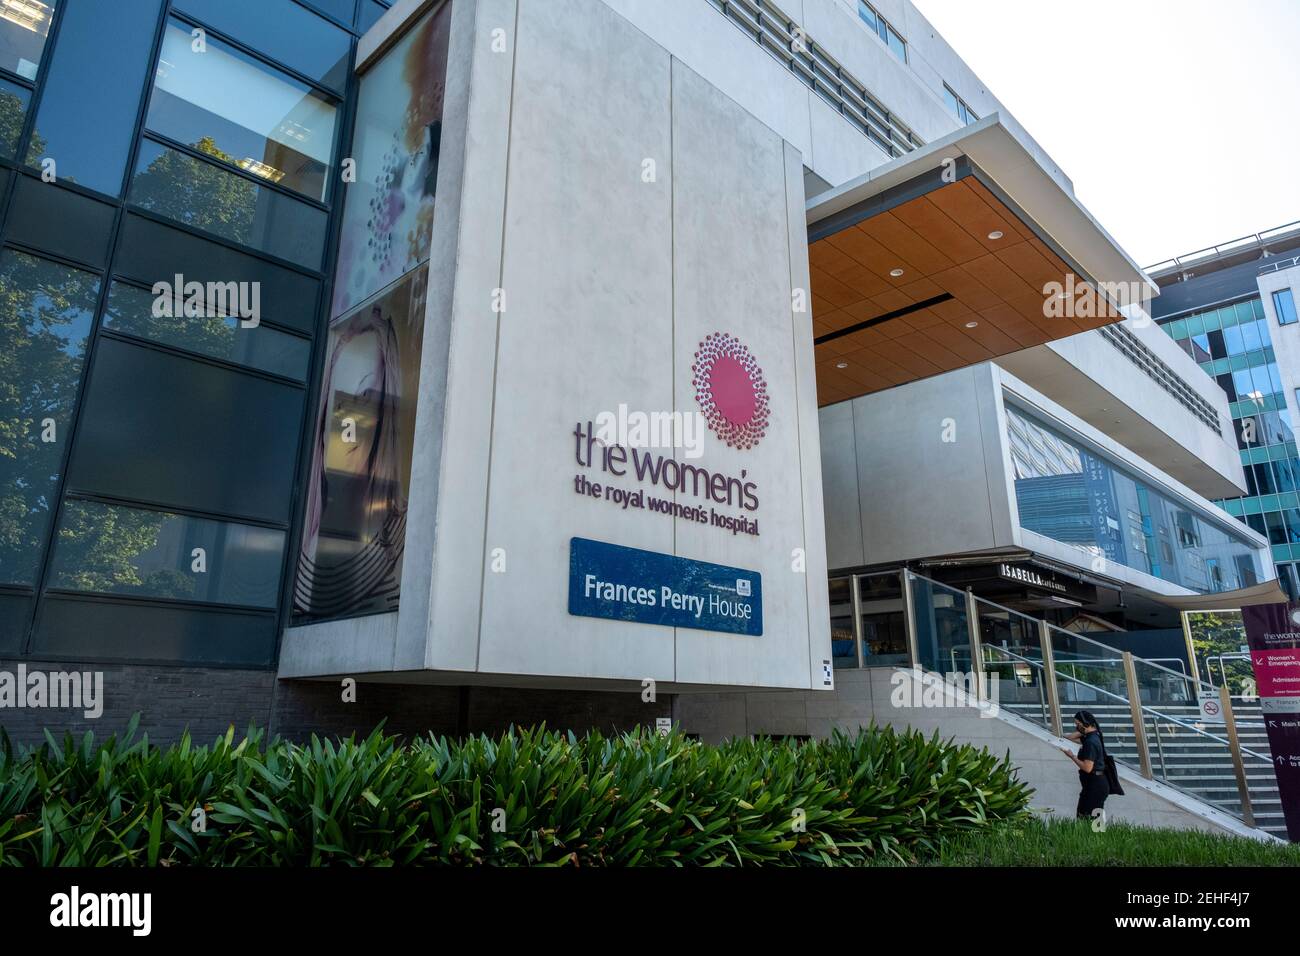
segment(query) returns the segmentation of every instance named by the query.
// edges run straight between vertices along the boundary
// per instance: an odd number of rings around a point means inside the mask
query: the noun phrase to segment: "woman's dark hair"
[[[1090,711],[1082,710],[1077,712],[1073,715],[1073,719],[1080,722],[1085,727],[1091,727],[1099,729],[1098,721]]]

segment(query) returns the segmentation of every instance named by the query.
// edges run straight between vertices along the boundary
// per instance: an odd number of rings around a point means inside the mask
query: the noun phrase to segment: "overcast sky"
[[[912,0],[979,77],[1073,180],[1078,198],[1141,266],[1300,219],[1300,0]]]

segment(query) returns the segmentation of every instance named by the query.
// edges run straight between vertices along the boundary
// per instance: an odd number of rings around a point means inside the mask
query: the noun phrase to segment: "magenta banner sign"
[[[1300,843],[1300,603],[1248,606],[1241,610],[1282,803],[1288,834],[1291,841]]]

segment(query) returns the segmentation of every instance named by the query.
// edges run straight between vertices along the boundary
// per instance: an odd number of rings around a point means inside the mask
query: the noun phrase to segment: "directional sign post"
[[[1278,783],[1289,839],[1300,844],[1300,603],[1250,606],[1242,609],[1253,669]]]

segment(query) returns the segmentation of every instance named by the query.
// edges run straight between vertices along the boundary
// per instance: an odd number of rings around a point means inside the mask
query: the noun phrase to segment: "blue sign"
[[[575,537],[571,539],[568,610],[572,615],[758,636],[762,635],[762,602],[760,573]]]

